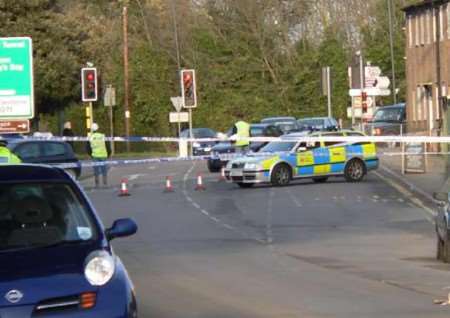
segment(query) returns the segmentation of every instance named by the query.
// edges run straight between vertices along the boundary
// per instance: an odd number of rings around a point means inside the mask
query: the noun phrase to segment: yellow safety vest
[[[107,147],[106,149],[105,135],[97,132],[95,133],[90,134],[89,138],[91,150],[91,156],[94,158],[102,159],[106,159],[108,156]]]
[[[239,140],[239,138],[246,138],[250,137],[250,125],[247,123],[243,121],[240,121],[235,124],[235,125],[237,129],[237,134],[238,140],[237,140],[235,145],[241,147],[248,146],[250,142],[247,140]]]
[[[20,164],[21,162],[20,158],[19,158],[14,154],[7,148],[3,146],[0,146],[0,164]]]

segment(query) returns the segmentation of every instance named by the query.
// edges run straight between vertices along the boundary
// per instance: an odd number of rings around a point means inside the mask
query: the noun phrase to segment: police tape
[[[69,163],[53,164],[52,166],[64,169],[86,168],[104,166],[122,166],[147,164],[162,163],[185,162],[212,160],[222,163],[241,158],[253,158],[257,159],[273,157],[279,155],[285,155],[287,152],[252,152],[246,154],[236,153],[202,156],[176,157],[162,157],[156,158],[132,159],[100,160],[102,161],[92,160],[87,160],[74,163]],[[377,156],[409,156],[432,155],[450,154],[450,152],[382,152],[377,154]],[[321,153],[316,153],[314,157],[329,157],[329,154]],[[352,154],[363,156],[363,152],[359,153],[354,153]]]
[[[271,142],[304,142],[308,143],[321,142],[359,143],[420,143],[439,144],[450,143],[450,136],[362,136],[334,136],[330,135],[322,136],[299,136],[295,135],[287,135],[280,137],[261,137],[239,138],[227,138],[223,139],[215,138],[188,138],[166,137],[145,137],[141,136],[123,137],[105,137],[105,141],[114,142],[147,142],[196,143],[203,143],[212,142],[214,143],[244,141],[264,143]],[[72,137],[40,136],[26,136],[20,139],[37,141],[48,140],[55,141],[78,142],[90,142],[89,137],[80,137],[82,136]]]
[[[189,157],[162,157],[158,158],[136,159],[129,159],[107,160],[103,160],[99,161],[95,160],[89,161],[81,161],[77,163],[65,163],[51,165],[63,169],[84,168],[103,166],[115,166],[147,164],[156,163],[164,163],[184,161],[202,161],[211,157],[209,156],[193,156]]]

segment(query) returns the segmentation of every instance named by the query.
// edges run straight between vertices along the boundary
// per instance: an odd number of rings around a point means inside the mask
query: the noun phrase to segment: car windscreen
[[[296,144],[296,142],[292,142],[286,141],[288,142],[271,142],[262,148],[261,148],[260,152],[287,152],[293,150]]]
[[[374,116],[373,121],[374,122],[397,122],[401,121],[402,113],[402,112],[401,108],[391,108],[387,109],[378,109]]]
[[[264,127],[251,127],[250,130],[250,136],[253,137],[260,137],[264,136]]]
[[[0,252],[12,249],[32,248],[64,243],[86,241],[94,239],[98,236],[96,227],[86,207],[68,184],[58,183],[21,183],[9,184],[0,184]]]
[[[306,119],[304,120],[299,120],[298,122],[300,126],[305,127],[322,128],[324,127],[324,120],[322,119]]]
[[[281,129],[284,133],[286,133],[297,130],[298,128],[296,123],[292,122],[282,122],[284,123],[280,123],[276,124],[277,127]]]

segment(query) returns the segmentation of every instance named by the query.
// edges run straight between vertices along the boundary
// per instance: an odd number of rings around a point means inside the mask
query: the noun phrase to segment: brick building
[[[407,108],[408,131],[434,135],[439,135],[442,112],[439,105],[439,95],[445,97],[449,94],[450,76],[450,0],[426,0],[404,8],[406,16],[406,48]],[[440,55],[440,71],[438,73],[437,54]],[[440,72],[440,77],[441,93],[438,84]]]

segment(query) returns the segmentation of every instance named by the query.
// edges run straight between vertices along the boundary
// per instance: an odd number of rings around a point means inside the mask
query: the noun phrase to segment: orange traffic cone
[[[120,197],[129,196],[130,196],[130,194],[128,188],[128,180],[124,178],[124,179],[121,180],[121,185],[119,195]]]
[[[169,176],[167,177],[166,178],[165,188],[164,191],[165,193],[174,192],[174,190],[172,186],[171,177]]]
[[[225,173],[225,168],[223,167],[222,166],[220,174],[219,181],[224,181],[226,180]]]
[[[197,177],[197,184],[195,188],[196,191],[202,191],[206,190],[206,187],[204,186],[202,176],[199,174]]]

